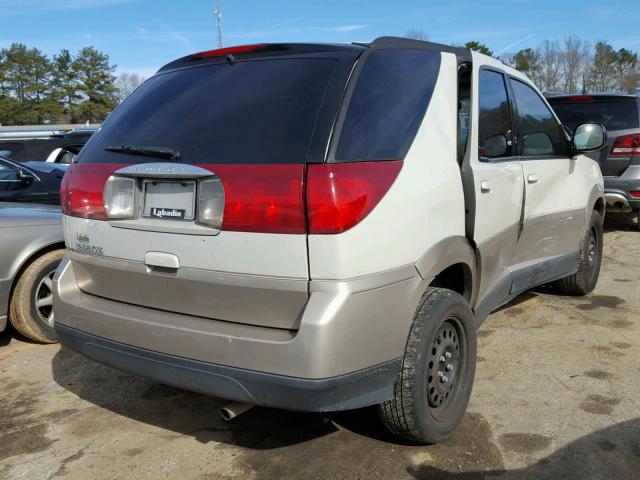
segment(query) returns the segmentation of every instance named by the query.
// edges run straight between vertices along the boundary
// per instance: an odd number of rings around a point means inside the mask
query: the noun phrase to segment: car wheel
[[[15,286],[11,299],[9,317],[11,323],[18,332],[31,340],[43,343],[55,343],[58,339],[53,327],[54,321],[53,303],[52,299],[53,275],[64,254],[64,250],[55,250],[44,254],[32,261],[20,275]]]
[[[448,289],[430,287],[425,291],[417,310],[406,346],[401,369],[394,385],[394,398],[378,406],[381,418],[386,428],[394,434],[412,441],[429,444],[443,441],[453,431],[463,418],[470,397],[475,373],[476,357],[476,329],[473,315],[468,304],[462,296]]]
[[[594,210],[592,213],[588,227],[582,240],[579,249],[578,270],[573,275],[560,279],[557,283],[558,289],[563,293],[568,295],[581,296],[585,295],[594,290],[598,280],[601,265],[603,242],[603,219],[599,212]]]

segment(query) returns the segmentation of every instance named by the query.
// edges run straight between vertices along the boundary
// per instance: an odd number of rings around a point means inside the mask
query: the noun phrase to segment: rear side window
[[[338,61],[331,59],[270,59],[217,64],[171,71],[151,78],[135,91],[108,119],[102,129],[89,140],[79,156],[79,162],[132,163],[163,161],[153,158],[106,152],[105,148],[110,146],[167,147],[181,152],[181,162],[192,164],[304,163],[325,92]]]
[[[635,129],[640,126],[637,100],[633,98],[607,99],[598,100],[597,97],[592,100],[583,101],[549,100],[563,124],[570,128],[573,131],[577,125],[584,123],[602,123],[608,131]]]
[[[517,111],[518,131],[521,147],[521,156],[542,156],[565,155],[566,151],[562,129],[550,110],[537,93],[531,87],[520,81],[512,80],[511,84],[513,89]]]
[[[362,161],[403,159],[412,143],[426,111],[438,76],[441,54],[437,52],[400,50],[379,50],[371,53],[366,59],[351,98],[341,131],[335,155],[335,161]]]
[[[513,155],[512,148],[512,133],[511,114],[505,82],[502,74],[487,70],[481,70],[479,76],[479,157],[484,158],[490,158],[509,157]]]

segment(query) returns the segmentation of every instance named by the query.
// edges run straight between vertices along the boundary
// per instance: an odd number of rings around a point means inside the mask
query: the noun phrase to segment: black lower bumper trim
[[[401,366],[401,358],[348,374],[322,379],[306,379],[265,373],[208,363],[148,350],[101,338],[61,324],[55,324],[55,329],[63,345],[89,358],[120,370],[148,378],[169,385],[230,400],[289,410],[322,412],[353,409],[380,403],[392,398],[394,382]]]

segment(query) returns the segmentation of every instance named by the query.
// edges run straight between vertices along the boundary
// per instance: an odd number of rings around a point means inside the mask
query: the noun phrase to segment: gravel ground
[[[640,233],[626,217],[607,222],[603,268],[597,290],[585,298],[563,298],[543,289],[523,295],[488,318],[479,331],[479,362],[473,395],[466,417],[454,435],[443,444],[425,447],[406,444],[385,434],[371,409],[328,415],[305,414],[255,408],[228,424],[219,420],[217,411],[225,402],[146,381],[94,363],[56,345],[40,346],[25,341],[10,331],[0,335],[0,479],[90,478],[209,479],[341,478],[368,479],[534,479],[538,480],[639,479],[640,471]]]

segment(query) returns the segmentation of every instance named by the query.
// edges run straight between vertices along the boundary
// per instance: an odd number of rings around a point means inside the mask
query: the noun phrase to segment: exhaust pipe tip
[[[226,405],[220,409],[220,416],[222,420],[226,421],[230,421],[245,412],[251,409],[255,405],[244,403],[233,402]]]

